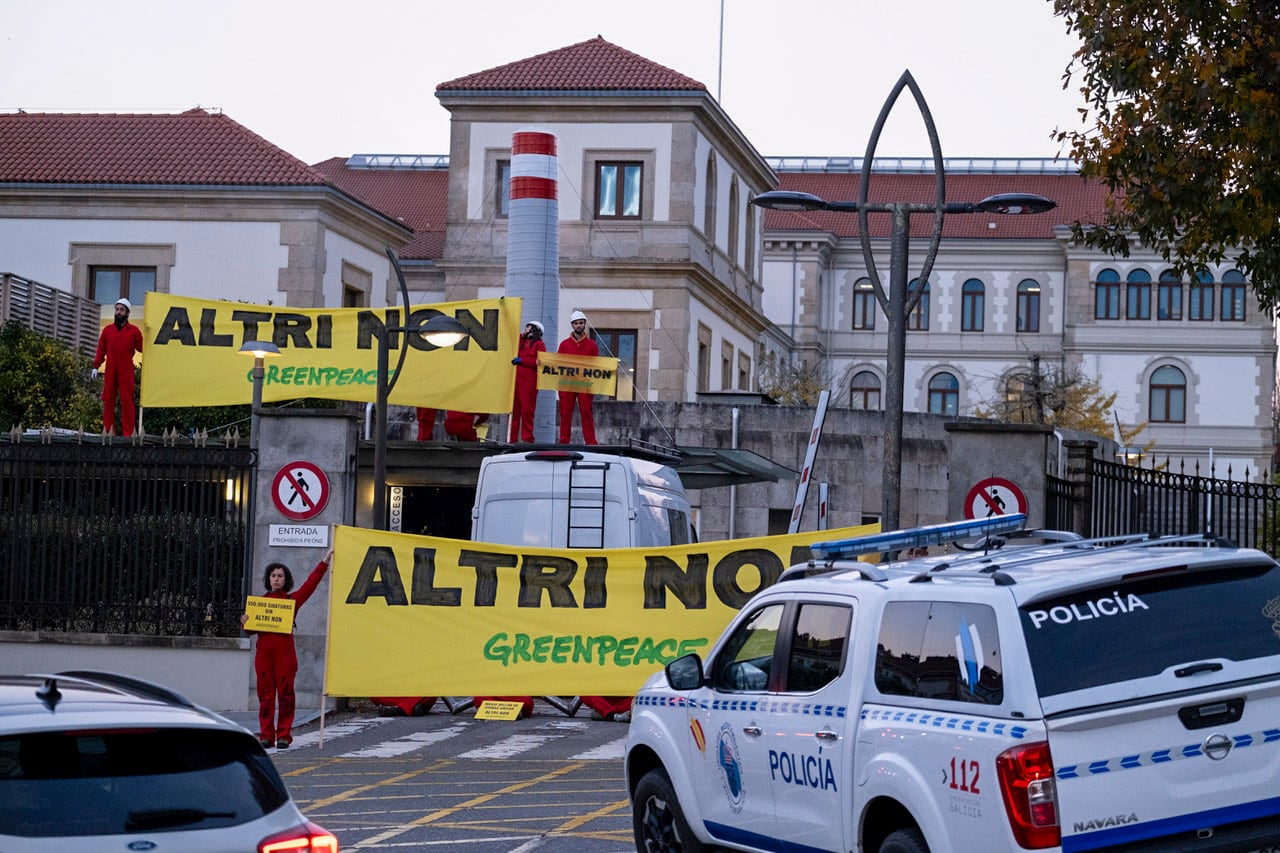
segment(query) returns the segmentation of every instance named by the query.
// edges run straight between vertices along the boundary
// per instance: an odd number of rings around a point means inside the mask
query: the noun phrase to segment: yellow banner
[[[394,376],[402,345],[410,346],[402,372],[390,395],[389,403],[483,413],[508,412],[512,405],[515,369],[510,363],[517,353],[521,300],[517,298],[451,302],[411,307],[407,323],[402,308],[300,309],[181,297],[149,292],[145,305],[144,349],[147,361],[142,372],[142,402],[147,406],[213,406],[251,403],[253,358],[237,352],[243,343],[257,340],[273,342],[281,356],[264,359],[263,401],[272,402],[307,397],[365,402],[375,402],[379,338],[384,327],[420,327],[437,314],[452,315],[466,327],[470,335],[452,348],[441,350],[416,334],[389,332],[388,375]]]
[[[688,651],[704,654],[736,613],[755,592],[773,583],[787,566],[810,559],[810,543],[877,533],[878,524],[819,532],[708,542],[661,549],[553,550],[407,535],[339,525],[334,540],[326,679],[328,693],[335,696],[631,695],[653,673]]]
[[[244,626],[246,630],[252,631],[276,633],[292,633],[295,608],[295,603],[292,599],[250,595],[246,599],[245,611],[249,617]]]
[[[616,392],[618,358],[580,356],[543,352],[538,355],[538,389],[615,396]]]

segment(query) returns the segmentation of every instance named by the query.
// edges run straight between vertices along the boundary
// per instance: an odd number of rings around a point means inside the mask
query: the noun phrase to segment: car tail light
[[[1048,743],[1040,742],[1007,749],[997,757],[996,764],[1002,797],[1013,834],[1021,847],[1031,849],[1054,847],[1060,844],[1057,801],[1052,762]]]
[[[339,847],[337,840],[334,836],[321,827],[308,821],[304,824],[274,835],[262,840],[258,846],[258,853],[338,853]]]

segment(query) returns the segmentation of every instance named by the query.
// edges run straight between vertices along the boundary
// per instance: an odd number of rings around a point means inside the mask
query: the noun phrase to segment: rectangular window
[[[1214,319],[1214,286],[1212,282],[1205,282],[1193,281],[1189,288],[1189,302],[1188,311],[1189,319],[1195,321],[1210,321]]]
[[[1225,321],[1245,321],[1245,284],[1223,281],[1221,288],[1221,319]]]
[[[738,379],[737,390],[742,391],[750,391],[751,359],[745,352],[740,352],[738,356]]]
[[[494,184],[495,189],[494,210],[497,217],[504,218],[509,216],[511,171],[511,161],[504,159],[496,161],[496,174]]]
[[[1120,295],[1120,283],[1116,281],[1100,281],[1096,283],[1095,302],[1095,319],[1118,320],[1120,315],[1119,311]]]
[[[640,219],[641,212],[642,164],[638,162],[597,162],[596,175],[596,218],[631,219]]]
[[[1127,284],[1126,319],[1133,320],[1151,320],[1151,286],[1149,282],[1131,282]]]
[[[721,390],[728,391],[733,389],[734,346],[726,341],[722,341],[721,378]]]
[[[112,305],[121,298],[128,298],[136,311],[142,307],[146,292],[154,292],[156,281],[156,268],[95,266],[90,268],[89,297],[102,305]]]
[[[635,377],[637,366],[637,348],[638,332],[634,329],[595,329],[595,338],[601,357],[616,357],[619,361],[616,399],[631,401],[636,400]]]
[[[1158,320],[1180,320],[1182,316],[1182,283],[1178,281],[1163,281],[1159,284],[1158,293]]]

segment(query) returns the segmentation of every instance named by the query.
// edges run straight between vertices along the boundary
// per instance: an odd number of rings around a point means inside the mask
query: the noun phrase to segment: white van
[[[685,544],[695,541],[689,500],[674,469],[654,458],[615,452],[599,452],[573,448],[521,450],[492,456],[482,460],[472,514],[472,541],[554,548],[603,548],[654,547]]]

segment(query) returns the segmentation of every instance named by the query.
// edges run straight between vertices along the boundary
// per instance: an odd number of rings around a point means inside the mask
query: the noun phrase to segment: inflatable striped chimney
[[[554,352],[559,340],[556,324],[560,284],[559,270],[556,137],[551,134],[533,130],[523,130],[513,133],[508,221],[508,251],[505,284],[506,295],[523,299],[521,329],[532,320],[541,321],[544,329],[544,341],[549,351]],[[537,443],[555,443],[556,393],[539,390],[534,425],[534,438]]]

